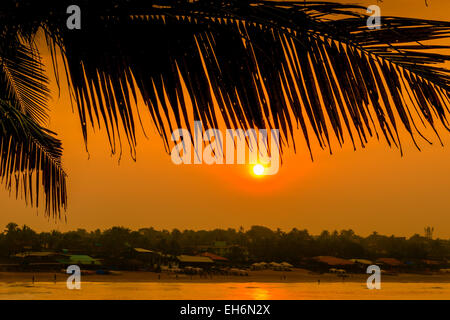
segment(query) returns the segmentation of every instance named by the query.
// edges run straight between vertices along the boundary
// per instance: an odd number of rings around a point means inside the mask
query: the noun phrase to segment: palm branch
[[[61,50],[72,96],[76,103],[86,144],[88,139],[87,126],[105,127],[113,154],[121,144],[121,130],[124,134],[135,158],[136,132],[140,120],[135,117],[137,94],[141,95],[168,151],[170,134],[175,126],[191,128],[190,117],[202,121],[205,127],[217,127],[220,117],[228,128],[280,128],[284,145],[295,145],[294,131],[301,130],[312,157],[312,142],[330,150],[333,135],[341,145],[348,134],[355,149],[358,144],[364,147],[370,137],[382,135],[388,144],[402,148],[398,131],[402,128],[409,132],[418,149],[417,137],[429,142],[416,125],[429,126],[437,133],[441,125],[448,130],[450,71],[441,65],[450,60],[448,55],[436,52],[450,47],[429,42],[450,37],[450,22],[384,16],[382,29],[369,30],[366,25],[365,7],[320,1],[186,0],[146,1],[133,0],[105,1],[78,1],[82,14],[82,30],[69,30],[66,25],[68,1],[43,0],[37,4],[26,1],[6,2],[7,15],[1,15],[4,25],[13,26],[28,40],[41,28],[46,34],[57,75],[57,48]]]
[[[44,190],[45,212],[60,216],[61,208],[66,209],[67,197],[65,174],[60,161],[62,153],[61,142],[54,137],[54,133],[40,126],[29,116],[23,113],[10,103],[0,99],[0,177],[4,185],[12,192],[15,188],[16,197],[20,195],[24,197],[25,201],[33,206],[39,207],[39,190]]]
[[[389,145],[401,146],[398,130],[399,125],[408,131],[417,147],[416,136],[426,139],[417,127],[417,121],[434,129],[438,121],[448,130],[449,71],[441,66],[450,56],[429,51],[449,48],[448,46],[425,44],[421,42],[449,37],[450,22],[384,16],[382,29],[368,30],[364,7],[317,1],[300,2],[274,1],[126,1],[85,3],[81,5],[84,20],[82,30],[75,31],[62,27],[64,22],[56,17],[45,21],[46,32],[63,50],[86,141],[88,125],[103,125],[107,131],[113,152],[120,141],[119,128],[123,128],[134,156],[136,121],[133,111],[136,92],[140,92],[165,143],[169,146],[169,136],[175,126],[192,128],[187,118],[192,115],[207,127],[216,127],[221,116],[228,128],[280,128],[284,143],[294,142],[293,133],[296,127],[301,130],[309,148],[313,138],[323,148],[331,148],[331,134],[342,144],[347,132],[355,148],[357,141],[364,147],[369,137],[382,135]],[[189,99],[183,95],[183,82],[187,88]]]
[[[45,203],[45,213],[49,215],[60,216],[61,208],[65,209],[67,201],[66,180],[66,175],[61,165],[62,146],[59,140],[54,137],[54,133],[41,126],[47,119],[47,109],[46,105],[49,92],[47,85],[48,81],[39,58],[39,54],[36,50],[32,38],[27,38],[20,32],[15,32],[3,25],[4,29],[0,34],[0,177],[3,183],[10,192],[15,191],[16,197],[21,196],[33,206],[38,206],[42,190]]]
[[[8,100],[18,109],[23,113],[29,116],[39,123],[44,123],[48,120],[47,109],[47,103],[49,92],[47,86],[48,80],[44,72],[43,67],[38,57],[38,52],[32,48],[32,43],[25,41],[21,41],[19,37],[15,34],[3,34],[0,38],[0,96],[4,99]]]

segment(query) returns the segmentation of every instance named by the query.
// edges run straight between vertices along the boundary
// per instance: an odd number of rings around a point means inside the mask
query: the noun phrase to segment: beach
[[[165,273],[130,271],[122,271],[115,274],[107,274],[103,275],[95,274],[81,274],[81,280],[87,282],[185,282],[208,283],[237,282],[241,283],[250,282],[277,283],[300,283],[319,282],[323,283],[338,282],[346,282],[365,283],[369,275],[363,274],[350,274],[344,279],[335,274],[329,273],[319,274],[303,269],[294,268],[292,271],[284,272],[269,270],[249,271],[248,276],[226,275],[217,275],[207,276]],[[54,282],[56,274],[56,281],[66,281],[69,275],[61,272],[57,273],[53,272],[0,272],[0,282],[6,283],[25,282],[32,282],[33,276],[35,282]],[[415,283],[450,283],[450,273],[415,274],[411,273],[400,273],[396,275],[382,275],[382,282]]]

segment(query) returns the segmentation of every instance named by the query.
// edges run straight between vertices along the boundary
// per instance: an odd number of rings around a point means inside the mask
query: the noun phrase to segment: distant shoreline
[[[336,275],[328,273],[324,274],[316,274],[303,269],[293,269],[293,271],[287,272],[281,272],[269,270],[257,271],[250,271],[248,276],[235,276],[214,275],[212,277],[201,277],[197,275],[192,276],[183,274],[178,275],[166,273],[124,271],[119,274],[97,275],[98,274],[81,275],[81,281],[90,282],[169,282],[173,283],[180,282],[203,283],[242,282],[300,283],[305,282],[318,282],[322,283],[337,282],[358,282],[365,285],[368,275],[362,274],[350,274],[344,280]],[[56,282],[66,281],[69,275],[61,272],[0,272],[0,283],[31,283],[34,275],[34,282],[54,282],[56,273]],[[421,274],[403,273],[396,275],[382,275],[382,282],[416,283],[450,283],[450,274]]]

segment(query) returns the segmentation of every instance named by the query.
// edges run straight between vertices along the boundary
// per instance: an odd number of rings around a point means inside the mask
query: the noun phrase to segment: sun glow
[[[261,164],[257,164],[253,166],[253,173],[258,176],[263,175],[264,173],[264,166],[261,165]]]

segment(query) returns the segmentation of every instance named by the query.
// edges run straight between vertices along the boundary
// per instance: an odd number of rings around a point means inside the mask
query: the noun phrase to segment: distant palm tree
[[[382,16],[382,28],[368,30],[365,7],[317,1],[193,0],[157,0],[76,1],[81,9],[81,30],[68,30],[66,8],[74,2],[65,0],[13,1],[3,0],[0,6],[0,91],[1,105],[0,114],[1,142],[0,175],[9,189],[33,197],[32,204],[37,205],[39,188],[43,188],[46,198],[46,212],[55,216],[66,203],[65,174],[61,166],[61,143],[44,127],[46,114],[47,80],[43,72],[34,38],[39,29],[43,31],[52,54],[55,73],[59,82],[58,56],[61,49],[71,95],[77,107],[86,144],[88,126],[104,126],[108,135],[112,153],[122,152],[120,130],[124,130],[131,154],[135,159],[136,132],[135,102],[140,92],[168,151],[170,134],[174,126],[191,128],[189,116],[202,121],[206,127],[217,127],[219,115],[229,128],[281,128],[283,145],[294,144],[293,134],[295,126],[299,127],[311,152],[311,136],[323,148],[330,148],[331,133],[342,144],[347,133],[356,149],[357,142],[363,147],[370,136],[383,135],[388,144],[401,148],[397,121],[409,132],[416,146],[415,134],[428,141],[418,130],[414,119],[435,129],[436,121],[448,129],[450,74],[441,64],[450,60],[448,55],[429,51],[445,49],[449,47],[423,41],[447,38],[450,33],[450,23],[446,22]],[[182,94],[185,86],[190,98]]]

